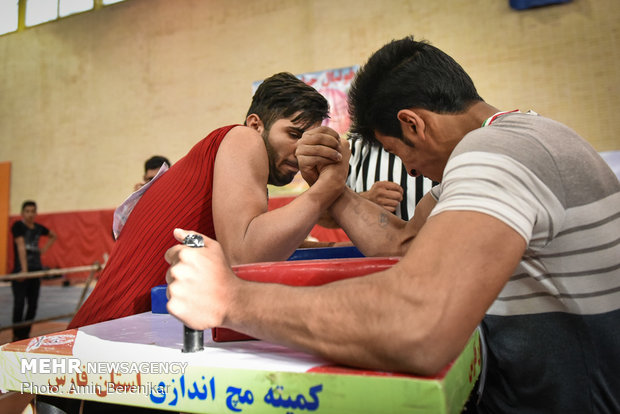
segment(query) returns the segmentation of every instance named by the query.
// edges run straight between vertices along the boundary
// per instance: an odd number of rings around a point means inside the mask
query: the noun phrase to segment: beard
[[[269,132],[268,130],[263,130],[262,137],[266,147],[268,157],[269,167],[269,171],[268,184],[276,186],[283,186],[291,183],[297,173],[282,173],[277,169],[276,164],[277,155],[275,151],[268,140]]]

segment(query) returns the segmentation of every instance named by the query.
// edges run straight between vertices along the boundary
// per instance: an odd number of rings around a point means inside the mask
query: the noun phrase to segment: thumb
[[[201,236],[205,245],[205,248],[208,243],[213,243],[216,241],[204,235],[195,231],[190,231],[178,228],[175,228],[173,232],[175,239],[181,243],[183,243],[186,237],[189,235],[193,234]]]
[[[186,230],[178,228],[175,228],[173,232],[173,234],[176,240],[182,243],[186,236],[190,234],[190,232]]]

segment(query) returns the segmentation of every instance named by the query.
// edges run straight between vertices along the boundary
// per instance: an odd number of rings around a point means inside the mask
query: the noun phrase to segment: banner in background
[[[314,72],[301,74],[296,76],[307,84],[314,87],[328,100],[330,107],[330,117],[323,122],[323,124],[332,128],[342,135],[348,131],[351,123],[348,112],[347,96],[348,90],[359,66],[351,66],[351,67]]]

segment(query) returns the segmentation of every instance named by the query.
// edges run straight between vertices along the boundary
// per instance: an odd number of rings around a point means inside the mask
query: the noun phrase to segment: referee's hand
[[[403,198],[403,189],[399,184],[389,181],[378,181],[373,184],[370,190],[359,194],[360,195],[381,206],[387,210],[393,213]]]

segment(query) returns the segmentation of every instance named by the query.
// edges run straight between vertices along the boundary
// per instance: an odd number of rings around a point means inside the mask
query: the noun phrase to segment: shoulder
[[[267,149],[261,135],[254,129],[241,125],[235,127],[228,132],[222,141],[215,156],[214,169],[214,187],[219,183],[225,183],[228,192],[231,182],[258,182],[262,185],[267,183],[269,172],[269,158],[267,154]]]
[[[475,130],[465,136],[455,148],[450,161],[462,155],[469,155],[469,160],[473,163],[479,163],[480,158],[486,155],[508,158],[526,170],[547,186],[565,206],[583,205],[618,189],[606,185],[612,181],[613,174],[588,142],[567,126],[551,119],[542,116],[525,114],[509,114],[489,126]],[[509,164],[501,161],[497,168],[509,168]],[[587,191],[574,191],[575,188],[589,189]]]
[[[492,152],[507,155],[520,160],[527,160],[533,156],[542,157],[547,157],[554,147],[565,145],[569,139],[579,138],[577,134],[561,123],[541,116],[519,113],[505,115],[489,126],[476,129],[467,134],[454,150],[455,154],[471,151],[479,151]]]
[[[260,134],[255,129],[242,125],[236,125],[229,128],[225,138],[228,140],[238,140],[242,139],[244,140],[248,140],[248,144],[255,142],[262,143],[262,138]]]
[[[241,175],[245,172],[255,175],[268,175],[268,158],[266,146],[260,134],[254,129],[244,126],[236,126],[229,131],[220,144],[215,161],[215,167],[216,171],[235,171],[237,176]]]
[[[20,236],[24,234],[25,232],[26,227],[22,221],[18,220],[12,225],[11,230],[14,236]]]
[[[229,141],[229,137],[234,136],[238,133],[235,131],[239,128],[247,128],[237,124],[235,125],[229,125],[212,130],[208,135],[196,143],[185,156],[171,167],[171,170],[175,170],[179,168],[178,166],[188,162],[193,163],[201,163],[208,158],[213,159],[223,146],[225,142]]]
[[[558,152],[554,150],[554,143],[550,136],[557,136],[549,133],[549,126],[562,125],[555,122],[539,116],[516,113],[507,115],[489,126],[479,128],[467,134],[455,148],[449,162],[460,156],[467,155],[467,159],[473,164],[481,163],[487,157],[497,157],[499,169],[508,168],[507,164],[502,166],[502,159],[508,158],[550,183],[558,181],[558,172],[555,166]]]
[[[230,125],[224,126],[216,129],[211,132],[207,137],[208,138],[216,137],[221,136],[221,137],[225,136],[232,130],[241,125],[237,124],[232,124]]]
[[[251,155],[252,157],[259,156],[261,153],[265,155],[267,154],[265,144],[260,134],[255,129],[240,125],[239,125],[229,130],[222,142],[220,148],[224,150],[228,149],[233,152],[238,156],[245,154]]]
[[[39,224],[40,223],[35,223],[35,226],[37,230],[39,233],[44,235],[49,234],[49,229],[43,225]]]
[[[240,125],[232,125],[224,126],[211,131],[208,135],[196,143],[190,152],[197,150],[201,148],[206,148],[211,146],[215,143],[220,143],[229,133],[231,130]]]

